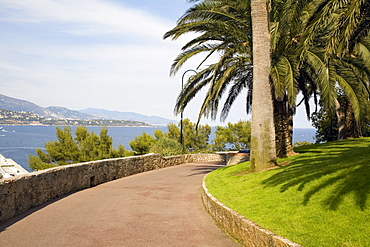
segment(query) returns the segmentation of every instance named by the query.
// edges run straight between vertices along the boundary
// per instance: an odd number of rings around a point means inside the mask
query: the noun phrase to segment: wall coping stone
[[[208,174],[203,178],[202,189],[202,197],[204,205],[209,214],[214,218],[218,225],[222,228],[235,239],[240,243],[245,246],[262,247],[260,246],[269,247],[300,247],[301,245],[293,242],[268,230],[262,228],[255,223],[249,220],[240,214],[229,208],[219,201],[211,194],[209,192],[206,186],[205,180]]]

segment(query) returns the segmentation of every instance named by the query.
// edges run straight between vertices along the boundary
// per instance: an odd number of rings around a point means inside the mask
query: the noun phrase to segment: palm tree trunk
[[[288,106],[286,101],[281,101],[274,99],[274,113],[276,144],[276,153],[278,158],[282,158],[291,156],[295,154],[293,148],[293,139],[292,141],[293,133],[293,111]]]
[[[341,98],[335,100],[338,129],[338,138],[336,139],[340,140],[350,138],[358,138],[362,136],[360,124],[356,120],[354,115],[353,110],[348,98],[345,96],[340,96]]]
[[[276,165],[276,150],[275,137],[274,120],[273,107],[271,91],[271,87],[269,82],[270,66],[271,57],[270,56],[270,43],[269,20],[268,8],[266,0],[251,0],[252,34],[253,32],[253,85],[252,108],[252,122],[251,145],[251,160],[250,167],[251,171],[261,171]]]
[[[338,100],[336,98],[335,100],[336,112],[338,124],[338,140],[345,139],[344,137],[345,135],[345,114]]]
[[[347,98],[348,105],[346,111],[346,124],[345,122],[346,130],[346,138],[357,138],[362,137],[362,132],[360,122],[356,120],[352,107],[352,106]]]

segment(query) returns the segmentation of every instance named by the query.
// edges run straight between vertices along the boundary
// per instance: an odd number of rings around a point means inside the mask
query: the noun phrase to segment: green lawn
[[[263,227],[287,238],[304,246],[370,246],[370,138],[360,138],[315,145],[303,146],[295,150],[301,154],[288,158],[278,160],[280,168],[252,174],[248,172],[249,162],[244,163],[219,169],[209,174],[206,179],[207,189],[221,202]]]

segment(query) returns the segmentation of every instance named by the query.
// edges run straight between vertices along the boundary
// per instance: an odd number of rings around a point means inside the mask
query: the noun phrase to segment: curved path
[[[41,206],[30,210],[0,225],[0,246],[132,246],[240,246],[220,229],[206,211],[201,200],[201,183],[205,174],[221,166],[213,163],[201,164],[191,163],[138,174],[110,182],[63,197]]]

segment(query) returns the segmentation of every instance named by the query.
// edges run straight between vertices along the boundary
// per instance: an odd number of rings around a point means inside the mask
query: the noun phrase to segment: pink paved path
[[[204,209],[200,196],[202,178],[210,171],[221,166],[217,164],[196,164],[192,163],[139,174],[102,184],[92,188],[77,192],[31,210],[8,221],[0,224],[0,247],[37,246],[193,246],[239,246],[222,231]]]

